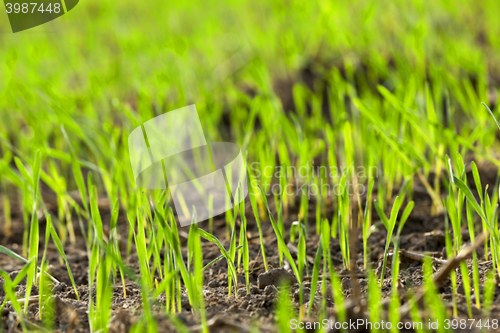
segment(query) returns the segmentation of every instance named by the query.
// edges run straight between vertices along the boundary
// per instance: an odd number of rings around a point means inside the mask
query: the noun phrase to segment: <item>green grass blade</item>
[[[268,211],[269,216],[274,230],[278,240],[278,245],[281,249],[285,255],[300,285],[302,280],[300,274],[296,265],[290,253],[282,235],[279,230],[275,220],[270,210],[265,193],[261,186],[259,185],[261,192],[261,196]]]
[[[50,229],[51,236],[60,255],[63,259],[66,265],[67,271],[77,298],[79,301],[79,295],[71,270],[70,266],[64,251],[63,246],[56,231],[52,226]]]
[[[236,290],[237,290],[237,278],[236,269],[229,253],[224,247],[220,241],[213,235],[201,229],[199,229],[199,234],[204,238],[216,244],[220,250],[223,256],[225,257],[229,267],[233,275],[232,277],[234,281]],[[237,293],[236,291],[236,295],[237,297]]]

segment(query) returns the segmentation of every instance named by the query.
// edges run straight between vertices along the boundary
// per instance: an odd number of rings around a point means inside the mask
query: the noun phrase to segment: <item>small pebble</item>
[[[64,283],[60,283],[56,285],[53,289],[53,293],[65,292],[67,287],[68,286]]]
[[[310,288],[305,288],[307,287],[303,288],[303,301],[306,302],[309,300],[311,291]],[[300,299],[300,290],[296,290],[293,295],[294,299],[298,302]]]
[[[259,294],[261,293],[259,288],[256,286],[252,285],[251,287],[250,285],[250,294]]]
[[[221,285],[220,284],[218,280],[213,280],[209,282],[208,285],[211,288],[217,288]]]
[[[349,278],[343,278],[341,282],[342,288],[345,290],[352,288],[351,279]],[[368,282],[367,279],[358,279],[358,283],[360,287],[361,288],[366,287]]]
[[[265,287],[264,292],[267,295],[274,295],[278,293],[278,292],[277,288],[273,285],[269,285]]]
[[[66,294],[66,298],[74,299],[78,299],[77,298],[76,294],[73,288]]]
[[[13,281],[14,281],[17,276],[20,272],[21,271],[14,271],[8,274],[10,279]],[[26,277],[24,277],[20,282],[18,285],[25,285],[26,283]]]
[[[181,307],[186,310],[191,310],[191,306],[189,301],[189,297],[186,295],[181,295]]]
[[[284,269],[274,269],[263,273],[258,276],[258,287],[263,290],[265,287],[270,285],[279,286],[282,282],[293,284],[297,281],[294,275],[288,271]]]

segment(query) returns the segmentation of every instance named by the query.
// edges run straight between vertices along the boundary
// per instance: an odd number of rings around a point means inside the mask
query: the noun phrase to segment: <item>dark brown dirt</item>
[[[265,271],[260,250],[258,230],[251,213],[251,207],[247,201],[248,232],[250,255],[250,293],[247,295],[243,271],[239,272],[239,297],[229,296],[226,263],[222,260],[210,267],[205,273],[204,288],[206,309],[211,331],[218,332],[244,331],[256,325],[263,331],[274,332],[276,328],[274,315],[278,289],[274,287],[275,281],[258,286],[258,276]],[[88,261],[82,236],[75,220],[76,241],[73,245],[67,241],[65,249],[81,298],[77,300],[65,267],[59,258],[53,242],[48,247],[49,272],[62,283],[53,288],[56,321],[54,329],[63,332],[89,332],[89,325],[87,315],[89,294],[88,285]],[[442,214],[431,217],[431,200],[419,182],[415,180],[413,199],[416,205],[405,226],[401,240],[401,248],[413,252],[431,252],[436,258],[444,259],[444,218]],[[127,332],[141,314],[142,303],[140,289],[131,282],[126,282],[127,298],[123,296],[122,284],[118,283],[114,287],[110,332]],[[11,233],[0,236],[0,244],[21,254],[23,228],[22,215],[15,201],[17,194],[12,194],[12,219],[13,223]],[[422,284],[422,263],[402,256],[399,281],[403,292]],[[386,238],[386,230],[381,226],[369,238],[370,264],[380,275],[380,265]],[[265,248],[270,269],[279,268],[278,246],[275,235],[269,222],[265,220],[262,224],[265,240]],[[311,198],[308,226],[307,255],[314,258],[319,240],[315,227],[315,201]],[[176,317],[192,330],[199,330],[199,315],[192,313],[187,297],[184,292],[181,312]],[[22,331],[12,308],[9,304],[1,314],[0,332],[17,332]],[[163,313],[165,297],[159,296],[153,310],[162,332],[175,331],[174,325]],[[0,255],[0,267],[14,277],[22,267],[22,263],[4,255]],[[330,252],[333,262],[339,273],[345,274],[338,239],[332,239]],[[38,302],[28,307],[27,322],[34,329],[41,325]],[[218,248],[212,243],[202,242],[205,265],[221,254]],[[214,233],[227,246],[225,219],[223,215],[214,220]],[[467,318],[467,309],[459,272],[458,305],[459,318]],[[288,242],[291,223],[296,220],[299,201],[297,197],[295,206],[290,208],[285,220],[286,239]],[[480,171],[482,178],[494,184],[498,170],[489,166],[481,166]],[[482,246],[478,251],[480,274],[482,282],[487,271],[491,269],[491,262],[485,262]],[[438,291],[451,312],[451,282],[449,281]],[[120,212],[118,225],[124,245],[128,234],[128,226],[124,212]],[[500,318],[500,289],[496,287],[491,318]],[[392,285],[389,264],[386,273],[382,292],[384,297],[390,296]],[[362,238],[359,234],[357,246],[357,264],[359,273],[363,275]],[[125,256],[128,264],[139,274],[138,260],[134,248],[130,256]],[[101,209],[104,225],[109,225],[109,205],[102,199]],[[352,300],[351,280],[345,277],[342,281],[345,296]],[[54,194],[47,192],[44,199],[49,210],[56,214],[57,208],[51,200]],[[362,298],[366,297],[367,280],[362,278],[358,280],[360,286]],[[360,317],[359,307],[352,306],[347,313],[352,318]],[[298,284],[290,286],[293,298],[298,306]],[[40,241],[44,240],[45,223],[42,217],[40,224]],[[305,282],[305,301],[310,299],[310,282]],[[327,303],[332,319],[334,315],[332,297],[328,297]],[[25,282],[18,286],[17,295],[24,298]],[[473,307],[474,318],[480,319],[482,315],[481,311]],[[208,230],[208,222],[198,223],[199,228]],[[321,285],[314,296],[321,300]],[[0,287],[0,302],[4,301],[5,295]],[[4,230],[4,220],[0,217],[0,229]],[[468,234],[464,228],[464,242],[468,242]],[[332,208],[326,212],[326,217],[331,218]],[[374,209],[374,224],[379,219]],[[312,321],[317,312],[313,310],[313,317],[307,319]],[[180,228],[181,232],[186,232],[189,228]],[[467,263],[471,272],[471,259]],[[478,231],[481,223],[476,220]],[[181,234],[181,240],[185,243],[185,239]],[[408,301],[402,297],[403,304]],[[43,251],[42,243],[39,251]],[[125,254],[125,244],[122,250]]]

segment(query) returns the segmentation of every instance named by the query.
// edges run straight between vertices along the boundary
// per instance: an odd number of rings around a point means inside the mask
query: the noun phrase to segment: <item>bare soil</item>
[[[219,261],[206,271],[204,282],[205,304],[211,332],[248,331],[254,324],[263,331],[272,332],[277,330],[275,322],[276,287],[271,286],[259,288],[258,281],[259,275],[265,272],[261,254],[258,230],[247,198],[248,233],[250,254],[250,294],[246,293],[243,269],[239,276],[239,295],[228,296],[228,280],[225,260]],[[55,246],[51,243],[48,248],[49,272],[62,283],[53,288],[56,307],[55,314],[55,329],[62,332],[89,332],[89,325],[87,315],[89,294],[88,277],[88,262],[84,242],[78,227],[76,227],[76,241],[73,245],[67,242],[65,249],[81,298],[77,300],[64,265],[60,260]],[[444,236],[444,216],[440,214],[431,217],[431,199],[419,181],[415,179],[413,195],[415,206],[404,228],[401,240],[401,249],[417,253],[429,252],[437,259],[446,260]],[[142,312],[141,290],[131,282],[126,282],[127,298],[123,297],[122,283],[115,284],[110,332],[127,332]],[[402,305],[408,302],[404,292],[422,284],[422,265],[420,261],[401,256],[400,280]],[[13,222],[11,233],[0,235],[0,244],[21,254],[23,232],[22,213],[16,203],[17,192],[11,196]],[[370,265],[380,274],[380,265],[386,240],[386,230],[382,225],[369,237],[370,255]],[[270,270],[279,268],[277,239],[268,220],[262,222],[265,248]],[[308,226],[307,255],[314,258],[319,240],[315,227],[315,201],[311,197]],[[200,317],[192,312],[184,290],[181,312],[176,317],[194,332],[200,328]],[[0,332],[20,332],[21,328],[12,307],[8,305],[0,315]],[[160,296],[153,309],[161,332],[176,331],[173,323],[163,314],[164,296]],[[339,274],[348,274],[344,269],[338,239],[331,238],[330,253]],[[23,263],[0,254],[0,267],[14,277],[22,267]],[[41,325],[38,303],[29,305],[26,322],[29,328],[36,330]],[[458,318],[468,318],[466,303],[460,272],[458,272],[459,283],[458,294]],[[499,170],[488,165],[480,165],[480,173],[484,184],[494,184]],[[220,251],[214,244],[202,241],[205,265],[220,255]],[[227,246],[225,218],[221,215],[214,220],[214,233]],[[351,319],[364,317],[365,301],[358,301],[350,303],[348,314]],[[492,268],[492,261],[485,261],[484,248],[480,247],[478,251],[480,277],[484,282],[486,272]],[[451,282],[447,281],[438,291],[448,308],[451,316],[452,294]],[[288,241],[291,223],[297,220],[299,198],[285,218],[286,241]],[[118,223],[124,246],[122,250],[125,255],[128,227],[125,214],[121,211]],[[356,267],[360,276],[364,275],[361,233],[358,234]],[[500,319],[500,288],[496,287],[491,318]],[[54,194],[45,188],[44,199],[49,210],[57,214]],[[382,291],[385,298],[391,294],[392,282],[389,266],[386,272]],[[133,248],[132,254],[124,257],[129,265],[139,273],[138,259]],[[101,211],[104,225],[109,225],[109,205],[102,199]],[[342,278],[345,296],[352,300],[351,278]],[[358,278],[362,300],[366,297],[367,279]],[[298,285],[294,283],[291,287],[292,296],[298,308]],[[331,319],[335,317],[333,300],[329,296],[327,303]],[[40,219],[40,241],[44,240],[45,221]],[[187,228],[180,228],[182,243],[186,245]],[[24,298],[25,282],[18,286],[17,295]],[[473,306],[474,319],[482,319],[482,312]],[[309,300],[310,282],[305,282],[305,299]],[[0,230],[4,231],[3,209],[0,209]],[[197,224],[203,230],[208,230],[208,221]],[[464,243],[470,242],[465,228],[463,234]],[[0,303],[5,299],[4,290],[0,287]],[[467,329],[455,332],[479,332],[479,329]],[[315,296],[321,299],[321,289],[319,285]],[[378,216],[374,209],[373,223],[377,222]],[[481,230],[480,222],[476,221],[477,233]],[[466,261],[472,273],[472,264],[470,259]],[[316,309],[312,317],[305,320],[315,321]],[[325,216],[331,219],[332,207]],[[435,263],[435,270],[439,269],[441,264]],[[412,321],[407,316],[401,320]],[[37,295],[36,287],[31,294]],[[41,242],[40,251],[44,250]]]

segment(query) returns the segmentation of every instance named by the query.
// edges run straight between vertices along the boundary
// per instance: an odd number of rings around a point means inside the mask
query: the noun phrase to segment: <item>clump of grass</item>
[[[468,210],[467,217],[470,222],[471,220],[470,207],[472,207],[484,222],[487,228],[484,232],[489,232],[491,243],[491,250],[494,267],[498,267],[498,259],[500,239],[498,228],[496,229],[498,205],[492,203],[486,188],[484,194],[484,201],[481,206],[476,200],[470,189],[465,182],[466,181],[463,162],[457,164],[458,171],[462,173],[462,179],[455,177],[451,165],[451,159],[449,163],[450,176],[454,185],[459,188],[459,198],[458,209],[455,208],[451,200],[448,209],[452,209],[456,213],[449,216],[454,216],[455,222],[452,218],[452,225],[454,229],[456,254],[461,244],[461,233],[459,215],[460,217],[463,205],[459,201],[466,197]],[[461,266],[462,277],[469,313],[469,317],[472,317],[471,300],[471,288],[467,265],[462,261]],[[476,263],[473,262],[473,276],[475,280],[477,276],[474,272],[477,268],[477,256],[472,256],[476,258]],[[474,281],[476,291],[476,298],[479,294],[478,288],[479,282]],[[462,161],[461,157],[458,155],[457,160]],[[480,182],[478,175],[474,177]],[[471,232],[471,240],[475,237]],[[475,184],[480,189],[479,184]],[[478,308],[481,308],[479,303]]]
[[[464,204],[465,194],[460,190],[456,200],[455,197],[451,187],[450,187],[448,199],[448,212],[449,214],[454,236],[453,249],[453,255],[456,255],[460,250],[462,242],[461,227],[461,220]],[[470,318],[472,315],[470,289],[470,282],[467,268],[463,262],[460,266],[462,275],[462,282],[464,287],[468,310]],[[458,165],[458,171],[462,178],[465,179],[465,168],[461,156],[457,155]],[[453,282],[455,288],[457,282]],[[450,163],[450,172],[452,172],[451,167]],[[470,212],[467,217],[470,218]],[[452,173],[450,177],[454,177]]]

